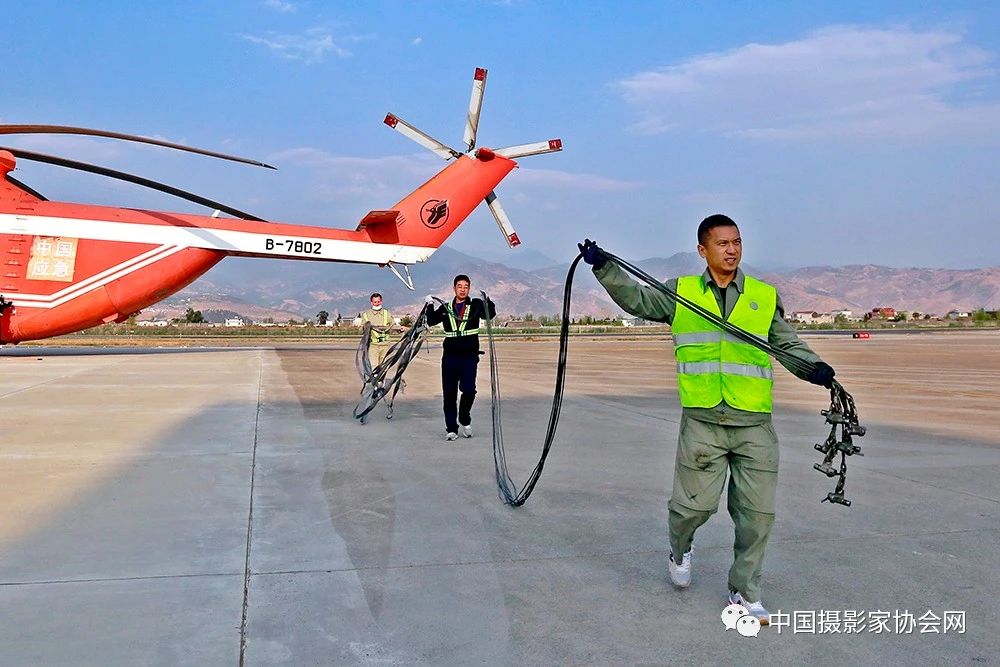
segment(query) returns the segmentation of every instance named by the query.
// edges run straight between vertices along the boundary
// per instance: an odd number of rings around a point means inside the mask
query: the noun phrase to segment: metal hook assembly
[[[827,495],[822,501],[851,506],[851,501],[844,496],[847,469],[846,458],[855,454],[863,456],[860,446],[853,443],[853,436],[863,437],[867,429],[859,423],[856,409],[853,399],[838,382],[834,381],[831,387],[831,403],[829,408],[820,412],[831,426],[830,432],[823,444],[815,444],[815,449],[825,455],[823,461],[815,464],[813,468],[829,477],[839,477],[835,489]],[[831,465],[838,452],[841,456],[839,469]]]

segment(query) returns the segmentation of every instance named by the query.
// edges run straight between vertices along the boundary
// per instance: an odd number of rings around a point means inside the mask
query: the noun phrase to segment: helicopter
[[[488,70],[476,67],[461,150],[454,149],[390,112],[383,122],[450,163],[390,208],[368,212],[352,230],[273,222],[173,186],[101,166],[17,148],[0,146],[0,345],[65,335],[105,323],[119,322],[186,287],[227,256],[355,263],[387,268],[410,289],[414,289],[408,266],[427,260],[484,200],[510,248],[521,243],[496,195],[495,188],[517,165],[517,158],[563,150],[560,138],[496,149],[475,146]],[[52,201],[12,175],[20,160],[44,163],[96,174],[157,190],[211,208],[212,215],[199,215]],[[271,164],[138,135],[70,126],[0,124],[0,135],[63,134],[91,136],[142,143],[274,170]]]

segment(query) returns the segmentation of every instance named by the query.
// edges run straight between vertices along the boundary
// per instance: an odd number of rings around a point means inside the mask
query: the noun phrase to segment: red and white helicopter
[[[496,149],[475,146],[487,74],[486,69],[476,68],[464,136],[465,152],[453,149],[390,113],[384,123],[452,163],[388,210],[370,211],[352,231],[271,222],[197,195],[140,177],[85,163],[10,147],[0,148],[0,344],[47,338],[81,330],[104,323],[124,321],[128,316],[181,290],[228,255],[372,264],[388,268],[413,290],[408,265],[427,260],[484,199],[511,248],[520,242],[493,190],[517,165],[516,158],[562,150],[560,139]],[[18,159],[42,162],[108,176],[165,192],[214,209],[212,216],[205,216],[51,201],[10,175]],[[43,125],[0,125],[0,134],[60,133],[104,137],[156,145],[269,168],[265,163],[143,137],[85,128]]]

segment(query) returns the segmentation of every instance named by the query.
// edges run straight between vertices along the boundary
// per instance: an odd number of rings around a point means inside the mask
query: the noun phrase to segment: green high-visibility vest
[[[678,303],[672,323],[679,391],[682,407],[711,408],[723,401],[735,408],[751,412],[771,413],[773,373],[769,356],[759,349],[725,332],[693,311]],[[745,275],[744,290],[737,301],[727,321],[767,342],[776,307],[777,294],[775,287]],[[714,292],[704,282],[702,275],[679,277],[677,285],[678,294],[722,318]]]
[[[388,310],[383,308],[379,311],[375,311],[371,309],[366,310],[362,315],[363,321],[371,323],[376,327],[375,318],[380,317],[382,321],[379,326],[385,327],[389,326],[391,320],[391,316]],[[378,331],[373,328],[371,332],[371,344],[382,344],[388,341],[390,336],[389,331]]]
[[[473,303],[470,301],[463,310],[462,318],[458,321],[451,301],[445,304],[447,314],[448,314],[451,327],[450,331],[444,331],[445,337],[453,337],[475,335],[479,333],[479,328],[467,329],[469,314],[472,308]]]

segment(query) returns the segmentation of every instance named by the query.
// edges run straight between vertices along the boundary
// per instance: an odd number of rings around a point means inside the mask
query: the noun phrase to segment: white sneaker
[[[454,432],[447,432],[445,438],[448,441],[452,441],[457,440],[458,436],[458,434]]]
[[[473,435],[473,431],[470,425],[464,425],[460,427],[460,434],[466,438],[471,438]]]
[[[761,626],[765,626],[769,625],[769,613],[760,601],[752,602],[747,602],[740,593],[735,591],[729,593],[729,604],[738,604],[746,608],[749,613],[760,621]]]
[[[683,556],[680,563],[675,563],[673,552],[669,556],[669,571],[671,579],[675,586],[681,588],[685,588],[690,585],[691,577],[691,562],[693,549],[689,549]]]

